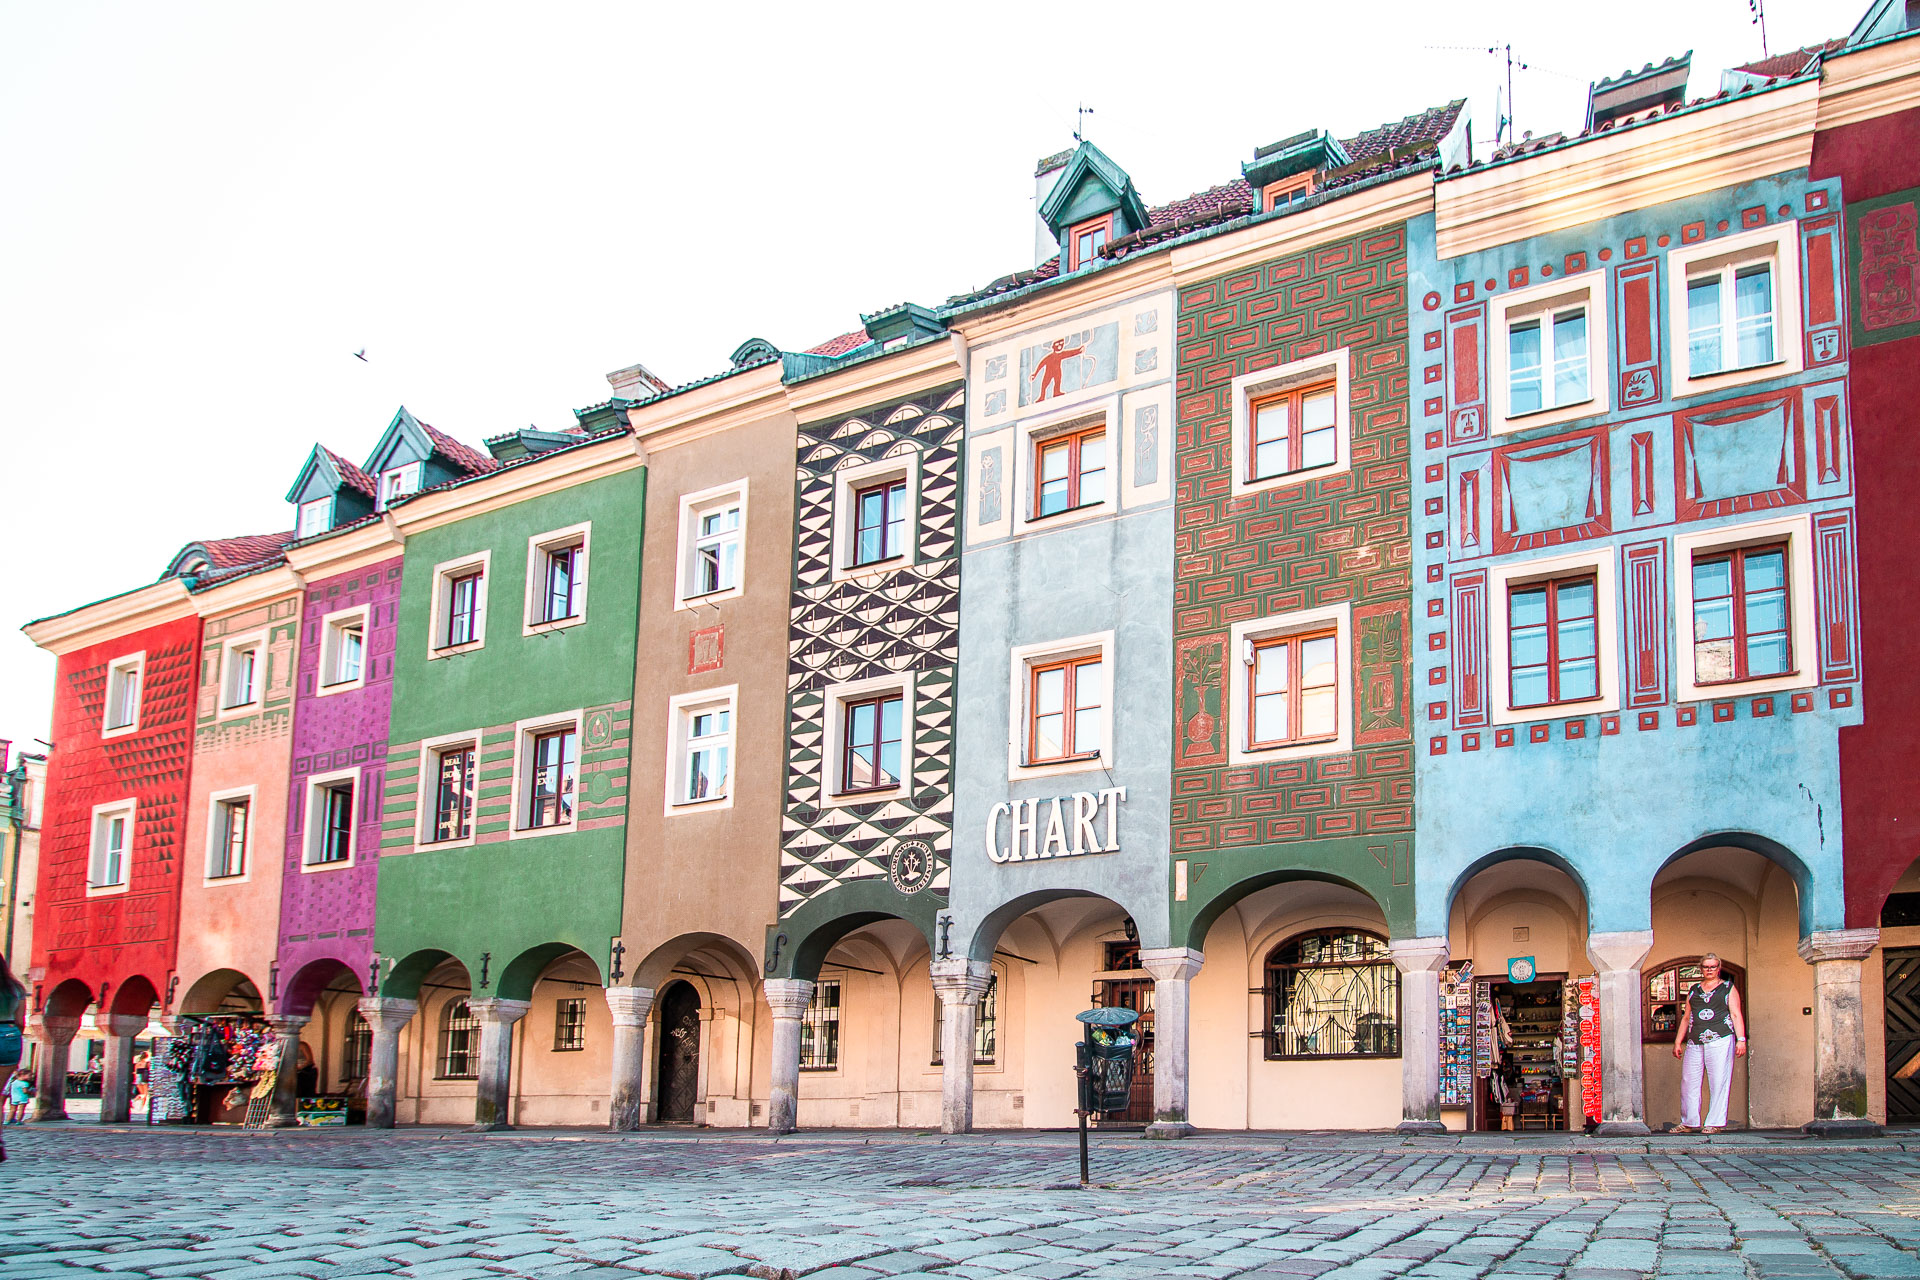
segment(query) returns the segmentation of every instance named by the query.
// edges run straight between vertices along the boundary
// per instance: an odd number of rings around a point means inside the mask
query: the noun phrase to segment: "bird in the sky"
[[[364,362],[367,362],[367,357],[365,354],[365,349],[363,348],[353,353],[356,357]]]

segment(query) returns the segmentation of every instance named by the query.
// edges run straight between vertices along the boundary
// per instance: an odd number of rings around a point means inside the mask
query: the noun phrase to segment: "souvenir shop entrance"
[[[201,1125],[240,1125],[263,1128],[267,1123],[278,1060],[278,1042],[265,1019],[255,1013],[179,1014],[172,1037],[155,1040],[149,1070],[151,1096],[148,1123],[168,1122]]]
[[[1471,1126],[1478,1130],[1567,1130],[1574,1103],[1570,1080],[1578,1071],[1579,994],[1563,974],[1539,975],[1531,982],[1482,978],[1474,981],[1475,1049],[1484,1039],[1488,1053],[1477,1054]]]

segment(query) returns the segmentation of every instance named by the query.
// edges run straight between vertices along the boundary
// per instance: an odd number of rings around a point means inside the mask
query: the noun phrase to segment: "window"
[[[998,972],[990,975],[987,988],[980,998],[976,1010],[974,1059],[975,1065],[990,1065],[995,1062],[997,1049],[997,996]],[[936,992],[934,999],[933,1048],[932,1065],[943,1066],[944,999]]]
[[[1325,630],[1254,640],[1248,665],[1249,700],[1252,710],[1249,748],[1258,749],[1330,740],[1339,733],[1338,695],[1339,689],[1338,637],[1334,630]]]
[[[1589,350],[1587,317],[1585,304],[1513,320],[1508,327],[1508,416],[1518,416],[1589,400]]]
[[[1089,263],[1098,257],[1100,249],[1109,243],[1112,236],[1113,214],[1108,214],[1073,226],[1068,233],[1068,249],[1069,257],[1067,269],[1071,271]]]
[[[94,809],[88,875],[88,891],[125,889],[129,882],[129,868],[136,812],[135,801],[127,800],[98,806]]]
[[[839,1065],[840,985],[839,980],[821,980],[816,983],[801,1022],[800,1035],[800,1070],[805,1071],[825,1071],[837,1069]]]
[[[903,699],[897,694],[843,703],[843,751],[840,789],[842,793],[897,788],[901,777],[902,716]]]
[[[222,709],[232,709],[250,706],[259,700],[261,679],[264,674],[262,658],[264,643],[260,638],[231,642],[224,649],[223,666]]]
[[[1324,930],[1300,935],[1283,942],[1269,953],[1265,967],[1266,1057],[1270,1059],[1372,1057],[1399,1057],[1400,982],[1385,940],[1354,930]]]
[[[1232,439],[1236,454],[1232,471],[1232,492],[1239,494],[1308,482],[1351,469],[1349,394],[1349,348],[1342,349],[1239,375],[1231,383]]]
[[[1269,184],[1264,190],[1263,211],[1270,212],[1305,200],[1314,190],[1313,171],[1308,171]]]
[[[1107,438],[1104,423],[1099,427],[1036,439],[1035,445],[1033,517],[1038,518],[1104,502],[1107,492]]]
[[[379,484],[379,508],[384,509],[393,502],[418,490],[420,485],[421,466],[417,462],[381,473]]]
[[[445,645],[450,647],[468,644],[478,637],[479,604],[482,576],[478,570],[454,577],[449,584],[449,607]]]
[[[452,1000],[444,1007],[441,1020],[436,1079],[476,1079],[479,1054],[479,1023],[471,1011],[468,1000]]]
[[[908,516],[908,492],[906,480],[902,479],[887,482],[857,491],[855,497],[854,565],[866,565],[899,557],[905,553],[905,528]]]
[[[582,998],[559,999],[556,1004],[554,1051],[577,1051],[586,1048],[586,1001]]]
[[[429,657],[446,657],[484,644],[491,551],[486,551],[435,565],[429,652]]]
[[[1030,720],[1027,751],[1029,765],[1099,756],[1103,741],[1105,689],[1104,664],[1100,654],[1031,667]]]
[[[243,797],[215,800],[210,834],[213,841],[208,872],[209,878],[229,878],[242,876],[246,874],[251,798]]]
[[[326,532],[331,526],[333,498],[327,497],[299,503],[297,510],[297,537],[306,538]]]
[[[669,699],[669,734],[666,777],[666,813],[686,812],[689,806],[731,807],[734,723],[737,685],[676,695]]]
[[[320,663],[321,693],[337,692],[363,685],[365,676],[367,609],[359,608],[323,618]]]
[[[1693,378],[1771,363],[1775,360],[1775,295],[1772,263],[1762,262],[1688,275],[1687,283],[1688,374]]]
[[[529,540],[529,553],[526,610],[526,633],[572,625],[584,621],[586,616],[590,526],[583,524],[537,536]]]
[[[1588,700],[1599,696],[1597,587],[1594,576],[1581,576],[1515,585],[1509,591],[1508,637],[1510,701],[1511,707],[1538,706]]]
[[[1802,368],[1798,223],[1783,221],[1746,231],[1699,241],[1669,250],[1670,308],[1669,328],[1675,350],[1675,395],[1683,396],[1797,372]],[[1685,358],[1679,355],[1684,334]]]
[[[1643,1039],[1670,1042],[1677,1032],[1687,998],[1703,976],[1700,955],[1674,959],[1659,967],[1645,969],[1645,998],[1643,1002]],[[1721,960],[1722,978],[1731,983],[1744,1002],[1746,995],[1744,969]]]
[[[103,737],[132,732],[137,729],[140,711],[145,652],[115,660],[109,667],[103,725]]]
[[[744,564],[744,537],[747,520],[747,483],[743,482],[684,496],[681,503],[680,575],[676,605],[738,594],[742,587]]]
[[[536,734],[532,739],[532,780],[526,826],[535,828],[564,825],[572,822],[577,768],[577,737],[572,727],[563,730]]]
[[[345,1082],[363,1081],[369,1073],[371,1057],[372,1028],[357,1007],[350,1007],[346,1022],[342,1061],[342,1075]]]
[[[1332,466],[1337,461],[1337,394],[1331,382],[1276,393],[1254,401],[1250,409],[1253,421],[1252,447],[1249,451],[1252,468],[1250,480],[1262,480],[1286,474]]]
[[[358,773],[353,771],[346,774],[311,780],[310,785],[306,866],[311,867],[348,865],[352,860],[354,848],[354,802]]]
[[[1692,566],[1693,660],[1695,682],[1702,685],[1784,676],[1793,671],[1786,548],[1785,544],[1736,548],[1717,553],[1695,555]]]
[[[476,751],[474,743],[466,743],[439,749],[433,753],[433,790],[432,827],[429,839],[433,842],[463,841],[472,838],[476,772]]]

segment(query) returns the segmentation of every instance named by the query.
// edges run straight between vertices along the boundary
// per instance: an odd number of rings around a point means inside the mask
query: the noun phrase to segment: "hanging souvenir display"
[[[1440,1025],[1441,1064],[1440,1101],[1441,1106],[1462,1107],[1469,1105],[1472,1097],[1474,1052],[1473,965],[1470,959],[1447,965],[1441,974]]]
[[[1583,1114],[1588,1119],[1598,1124],[1601,1114],[1602,1092],[1602,1068],[1596,986],[1595,979],[1580,978],[1576,984],[1579,992],[1579,1043],[1581,1060],[1579,1069],[1583,1096]]]

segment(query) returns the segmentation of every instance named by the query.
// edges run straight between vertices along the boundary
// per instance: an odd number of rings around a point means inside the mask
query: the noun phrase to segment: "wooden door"
[[[687,982],[674,982],[662,995],[660,1005],[660,1029],[658,1055],[658,1118],[661,1123],[693,1123],[696,1118],[700,1025],[698,993]]]
[[[1920,947],[1886,948],[1884,954],[1884,1004],[1886,1055],[1886,1118],[1891,1123],[1920,1122]]]
[[[1133,1029],[1136,1037],[1135,1073],[1132,1081],[1129,1107],[1123,1112],[1108,1113],[1103,1119],[1110,1124],[1147,1124],[1153,1120],[1154,1024],[1154,981],[1143,973],[1141,979],[1107,980],[1100,982],[1094,1003],[1101,1007],[1119,1007],[1135,1010],[1140,1016]]]

